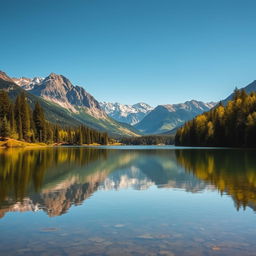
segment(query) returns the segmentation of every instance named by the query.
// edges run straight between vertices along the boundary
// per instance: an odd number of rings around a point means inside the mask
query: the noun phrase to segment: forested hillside
[[[220,103],[217,107],[196,117],[192,120],[188,122],[178,130],[175,139],[175,145],[194,146],[217,146],[226,147],[224,146],[233,147],[256,147],[256,92],[252,92],[248,95],[245,90],[234,90],[233,99],[231,100],[224,106]]]
[[[128,145],[158,145],[162,144],[167,145],[173,145],[174,143],[174,135],[147,135],[149,136],[133,137],[125,137],[121,139],[120,140],[121,143]]]
[[[10,100],[6,91],[2,90],[0,92],[0,136],[2,139],[11,138],[27,142],[59,143],[78,144],[78,145],[95,143],[104,144],[108,144],[108,137],[106,133],[101,133],[99,132],[84,126],[62,127],[49,123],[51,122],[46,121],[44,111],[40,104],[36,102],[34,109],[31,108],[28,103],[24,92],[18,95],[14,103]]]

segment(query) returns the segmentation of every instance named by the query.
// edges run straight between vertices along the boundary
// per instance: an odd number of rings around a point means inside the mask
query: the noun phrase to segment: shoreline
[[[0,149],[5,149],[24,148],[41,148],[52,147],[79,146],[84,146],[86,147],[91,146],[95,147],[100,146],[120,146],[125,144],[119,143],[110,144],[106,145],[102,145],[97,143],[85,144],[80,145],[64,143],[44,144],[46,143],[31,143],[8,138],[8,139],[0,141]]]

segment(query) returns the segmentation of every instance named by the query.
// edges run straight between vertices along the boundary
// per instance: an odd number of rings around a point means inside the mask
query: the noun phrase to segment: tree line
[[[56,143],[77,144],[77,145],[94,143],[103,144],[108,144],[108,137],[107,133],[102,133],[82,125],[78,127],[61,127],[58,125],[54,125],[46,120],[44,110],[37,101],[33,109],[30,106],[24,93],[19,94],[13,104],[6,91],[0,89],[0,136],[2,139],[11,138],[27,142],[36,143],[34,142],[48,143],[46,144]]]
[[[125,137],[121,139],[120,140],[121,143],[128,145],[157,145],[161,144],[168,145],[174,144],[174,136],[170,135],[148,135],[150,136],[132,137]]]
[[[217,146],[222,147],[226,146],[231,147],[256,147],[256,91],[248,94],[243,90],[236,90],[234,91],[233,98],[225,106],[221,103],[216,107],[209,111],[199,115],[187,123],[177,131],[175,138],[175,145],[194,146]]]

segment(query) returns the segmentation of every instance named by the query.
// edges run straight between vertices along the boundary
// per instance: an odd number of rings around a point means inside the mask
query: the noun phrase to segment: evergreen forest
[[[2,140],[10,138],[31,143],[43,143],[50,144],[55,143],[70,144],[74,144],[78,145],[95,143],[103,145],[108,144],[108,137],[107,133],[102,133],[82,125],[77,127],[63,127],[51,123],[46,120],[43,108],[37,102],[32,109],[24,93],[17,96],[14,102],[11,101],[6,91],[2,90],[0,92],[0,136]]]
[[[190,146],[203,146],[226,147],[256,147],[256,92],[252,92],[248,94],[243,90],[239,90],[235,89],[232,100],[228,101],[226,105],[220,103],[214,108],[209,111],[197,116],[193,120],[189,121],[177,131],[175,138],[175,145]]]

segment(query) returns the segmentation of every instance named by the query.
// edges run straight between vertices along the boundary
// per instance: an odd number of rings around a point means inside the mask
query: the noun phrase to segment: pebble
[[[152,235],[148,234],[142,234],[144,235],[137,236],[137,238],[144,239],[154,239],[154,237]]]
[[[213,252],[214,251],[218,251],[222,249],[221,248],[217,246],[216,246],[212,247]]]
[[[117,224],[113,226],[116,228],[121,228],[125,226],[124,224]]]
[[[101,243],[105,241],[106,240],[100,237],[93,237],[88,239],[90,240],[88,241],[96,242],[97,243]]]
[[[58,228],[52,228],[54,227],[50,228],[43,228],[39,230],[42,232],[54,232],[58,230]]]
[[[174,256],[176,255],[172,252],[166,250],[163,250],[159,251],[159,254],[165,256]]]

